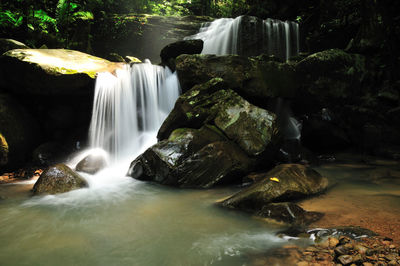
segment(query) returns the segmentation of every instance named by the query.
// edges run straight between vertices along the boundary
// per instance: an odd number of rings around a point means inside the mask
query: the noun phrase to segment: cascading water
[[[290,21],[283,21],[272,19],[261,20],[254,17],[244,16],[240,16],[234,19],[230,18],[223,18],[215,20],[211,22],[204,23],[201,27],[198,33],[192,36],[186,37],[186,39],[202,39],[204,42],[203,54],[210,54],[223,55],[228,54],[257,55],[263,53],[276,56],[287,60],[291,57],[299,54],[299,27],[298,23]]]
[[[147,63],[131,65],[116,71],[116,76],[109,73],[101,73],[97,76],[95,91],[92,117],[89,136],[90,140],[90,144],[92,148],[100,148],[108,152],[111,158],[116,161],[130,157],[130,159],[141,152],[148,147],[156,142],[156,135],[157,131],[173,106],[179,95],[179,84],[176,73],[172,73],[169,69]]]

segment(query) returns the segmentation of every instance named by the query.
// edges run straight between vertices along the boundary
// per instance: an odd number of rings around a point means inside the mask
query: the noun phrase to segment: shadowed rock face
[[[200,129],[181,128],[173,131],[169,139],[161,141],[147,150],[132,163],[128,172],[128,175],[140,180],[151,181],[163,184],[187,188],[208,188],[218,184],[234,182],[239,177],[248,171],[252,162],[241,149],[231,142],[216,128],[210,125],[206,125]]]
[[[29,93],[43,95],[90,94],[93,90],[96,73],[106,71],[113,72],[119,65],[110,61],[77,51],[61,49],[17,49],[6,52],[0,59],[1,71],[8,88],[12,89],[17,93]]]
[[[71,169],[67,166],[63,164],[59,164],[50,167],[43,172],[40,177],[35,184],[32,191],[34,195],[45,194],[55,194],[62,193],[81,188],[88,186],[87,182],[78,174]]]
[[[267,204],[275,202],[282,202],[300,199],[323,192],[327,188],[328,180],[317,172],[309,167],[303,165],[293,164],[284,164],[278,166],[266,173],[261,174],[255,178],[256,182],[249,187],[235,194],[221,203],[225,207],[239,209],[247,211],[259,211]]]

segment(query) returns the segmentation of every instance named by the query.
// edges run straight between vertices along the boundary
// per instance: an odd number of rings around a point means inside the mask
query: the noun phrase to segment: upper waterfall
[[[135,64],[116,71],[116,75],[109,73],[100,73],[97,78],[96,82],[92,116],[89,133],[90,146],[93,148],[100,148],[108,152],[113,159],[117,160],[133,155],[156,142],[155,136],[163,121],[173,107],[179,95],[179,82],[176,74],[171,72],[168,68],[153,65],[148,61],[144,64]],[[149,134],[152,140],[148,140]]]
[[[202,39],[204,42],[203,54],[211,54],[222,55],[229,54],[252,55],[257,55],[263,53],[276,56],[287,60],[291,57],[299,54],[299,27],[298,23],[290,21],[282,21],[274,19],[270,19],[262,20],[255,17],[245,16],[240,16],[235,18],[225,18],[217,19],[212,22],[203,23],[198,33],[194,35],[186,37],[186,39]]]

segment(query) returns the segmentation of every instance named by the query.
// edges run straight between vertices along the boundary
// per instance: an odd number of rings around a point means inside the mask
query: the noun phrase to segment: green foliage
[[[10,26],[10,27],[14,28],[18,27],[22,24],[23,16],[17,13],[11,12],[10,10],[6,10],[4,11],[0,11],[0,25],[4,27]]]
[[[53,18],[48,15],[45,11],[40,9],[41,10],[35,10],[34,13],[34,24],[37,25],[37,26],[41,32],[46,33],[53,32],[57,32],[59,31],[57,27],[56,19]],[[34,28],[32,24],[31,23],[32,28],[30,29],[34,30]]]

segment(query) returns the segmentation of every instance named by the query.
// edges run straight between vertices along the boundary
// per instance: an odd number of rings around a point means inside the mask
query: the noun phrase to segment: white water
[[[214,54],[218,55],[233,54],[238,54],[238,41],[239,29],[242,17],[241,16],[234,19],[230,18],[225,18],[217,19],[212,22],[203,23],[198,34],[184,38],[187,39],[200,39],[204,41],[204,44],[202,52],[204,54]]]
[[[176,74],[167,69],[147,62],[143,64],[135,64],[116,71],[116,76],[109,73],[100,73],[96,81],[92,118],[91,122],[89,135],[91,148],[100,148],[104,150],[109,154],[112,161],[117,162],[133,159],[147,148],[156,142],[156,134],[163,121],[172,109],[179,94],[179,82]]]
[[[233,54],[244,54],[249,51],[243,51],[242,44],[242,35],[247,34],[260,35],[259,27],[261,27],[261,36],[252,36],[252,38],[257,37],[256,40],[261,40],[260,47],[264,53],[286,59],[287,60],[291,57],[299,54],[299,27],[298,23],[290,21],[282,21],[274,19],[267,19],[262,21],[260,26],[258,21],[253,23],[246,28],[250,32],[241,32],[243,29],[243,15],[234,19],[230,18],[223,18],[215,20],[210,23],[204,23],[201,27],[198,33],[192,36],[186,37],[186,39],[202,39],[204,42],[203,54],[214,54],[218,55]]]

